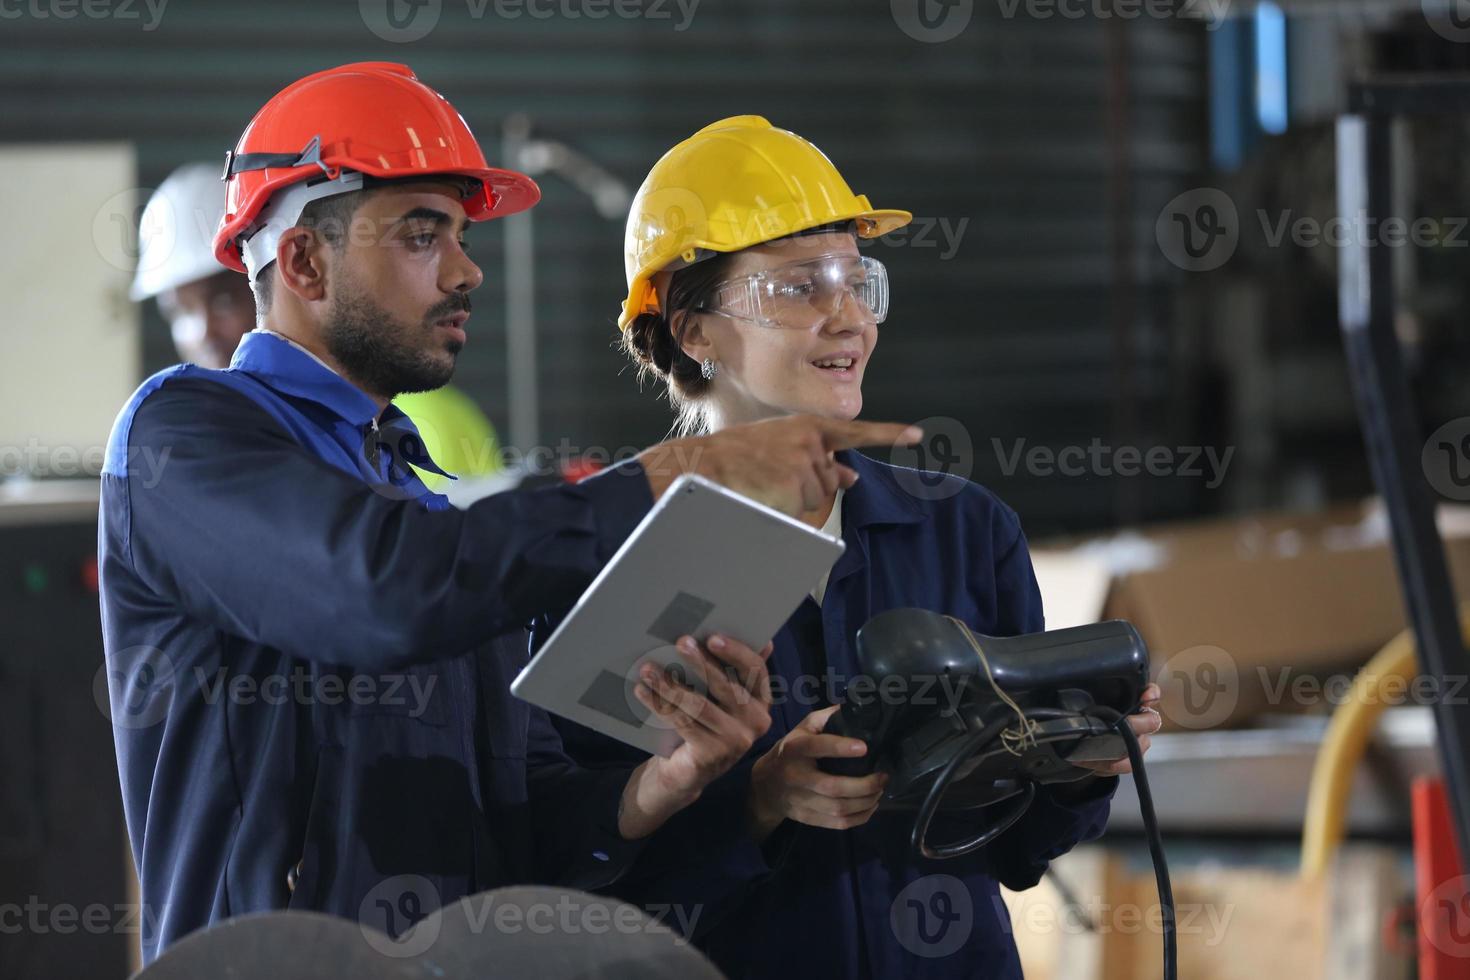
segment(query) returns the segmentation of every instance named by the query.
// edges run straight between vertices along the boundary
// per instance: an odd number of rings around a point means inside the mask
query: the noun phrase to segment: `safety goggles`
[[[839,313],[850,298],[877,323],[883,323],[888,310],[889,290],[886,268],[878,259],[835,253],[716,283],[694,308],[696,312],[709,312],[744,320],[766,327],[803,329],[812,327]]]

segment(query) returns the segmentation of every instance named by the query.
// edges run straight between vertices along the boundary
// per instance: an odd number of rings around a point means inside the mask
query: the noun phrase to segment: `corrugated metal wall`
[[[1197,21],[1006,17],[1015,5],[986,2],[938,9],[974,14],[957,37],[939,44],[915,40],[896,24],[904,2],[704,0],[692,8],[646,0],[642,19],[591,18],[584,0],[544,0],[533,9],[581,12],[536,19],[520,3],[429,0],[420,14],[438,16],[434,30],[413,43],[386,43],[366,23],[383,23],[384,0],[339,4],[170,0],[158,18],[140,1],[117,0],[107,18],[22,15],[0,19],[0,141],[136,140],[141,182],[151,189],[178,161],[221,158],[255,109],[285,82],[320,67],[366,58],[404,61],[452,99],[495,158],[501,120],[513,111],[530,113],[540,131],[573,144],[634,186],[664,149],[715,117],[757,112],[814,140],[876,205],[907,208],[919,216],[914,235],[871,247],[893,271],[893,310],[867,384],[868,417],[952,417],[965,427],[974,447],[974,477],[992,485],[1021,511],[1034,533],[1107,524],[1118,512],[1116,487],[1095,478],[1005,476],[992,439],[1005,447],[1116,442],[1174,444],[1191,436],[1168,385],[1167,272],[1153,240],[1153,219],[1200,166],[1203,137],[1203,28]],[[614,448],[656,440],[667,429],[667,407],[637,387],[614,346],[613,318],[622,295],[621,223],[598,218],[587,198],[557,178],[546,178],[536,220],[544,441]],[[500,232],[490,225],[472,235],[487,276],[457,380],[506,428]],[[1187,481],[1147,481],[1125,492],[1140,517],[1181,510],[1193,491]],[[1115,394],[1120,340],[1137,352],[1130,374],[1139,431],[1119,433]],[[144,362],[151,370],[173,361],[166,332],[150,309]],[[1109,144],[1109,118],[1127,121],[1121,144]],[[1123,223],[1109,213],[1119,188],[1127,191]]]

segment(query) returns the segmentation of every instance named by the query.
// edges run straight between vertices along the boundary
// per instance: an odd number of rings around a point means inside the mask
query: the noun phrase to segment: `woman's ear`
[[[708,358],[714,358],[713,345],[702,324],[702,317],[687,310],[681,310],[674,313],[669,322],[669,327],[676,345],[689,357],[698,363]]]

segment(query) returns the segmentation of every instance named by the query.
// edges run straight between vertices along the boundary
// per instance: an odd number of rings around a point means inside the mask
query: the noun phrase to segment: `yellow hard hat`
[[[754,114],[718,120],[672,148],[652,168],[633,200],[625,233],[624,261],[629,290],[618,324],[623,330],[642,312],[657,312],[658,299],[649,279],[658,271],[682,267],[714,253],[727,253],[835,222],[855,221],[859,237],[874,238],[907,224],[913,216],[907,211],[873,209],[865,196],[855,195],[829,159],[813,143]]]

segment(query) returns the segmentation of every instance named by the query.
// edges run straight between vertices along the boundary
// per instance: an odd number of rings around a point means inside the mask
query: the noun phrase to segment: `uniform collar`
[[[849,579],[871,566],[875,557],[870,548],[868,528],[872,526],[918,524],[928,519],[931,514],[915,491],[923,486],[908,480],[909,471],[873,460],[852,449],[835,453],[836,460],[856,471],[860,479],[843,495],[842,536],[847,546],[831,569],[822,605],[823,619],[830,637],[846,636],[867,618],[866,590],[853,588]],[[829,645],[829,662],[840,662],[838,648]],[[851,615],[855,625],[848,622]]]
[[[244,335],[233,356],[230,369],[250,374],[282,394],[311,401],[323,406],[358,429],[373,426],[411,431],[417,437],[417,428],[409,417],[390,402],[380,413],[375,401],[304,347],[277,332],[258,327]],[[414,465],[437,474],[448,476],[423,450],[407,457]],[[412,444],[420,447],[421,439],[416,438]]]
[[[871,525],[919,523],[928,518],[928,513],[913,492],[903,486],[896,475],[904,471],[869,458],[854,450],[843,450],[835,454],[836,460],[859,473],[860,480],[843,495],[843,521],[847,527],[862,527]]]
[[[381,415],[374,400],[333,370],[304,347],[276,332],[257,328],[244,335],[232,359],[230,367],[251,374],[283,393],[321,404],[356,426],[370,425],[374,420],[387,421],[396,410],[391,404]]]

